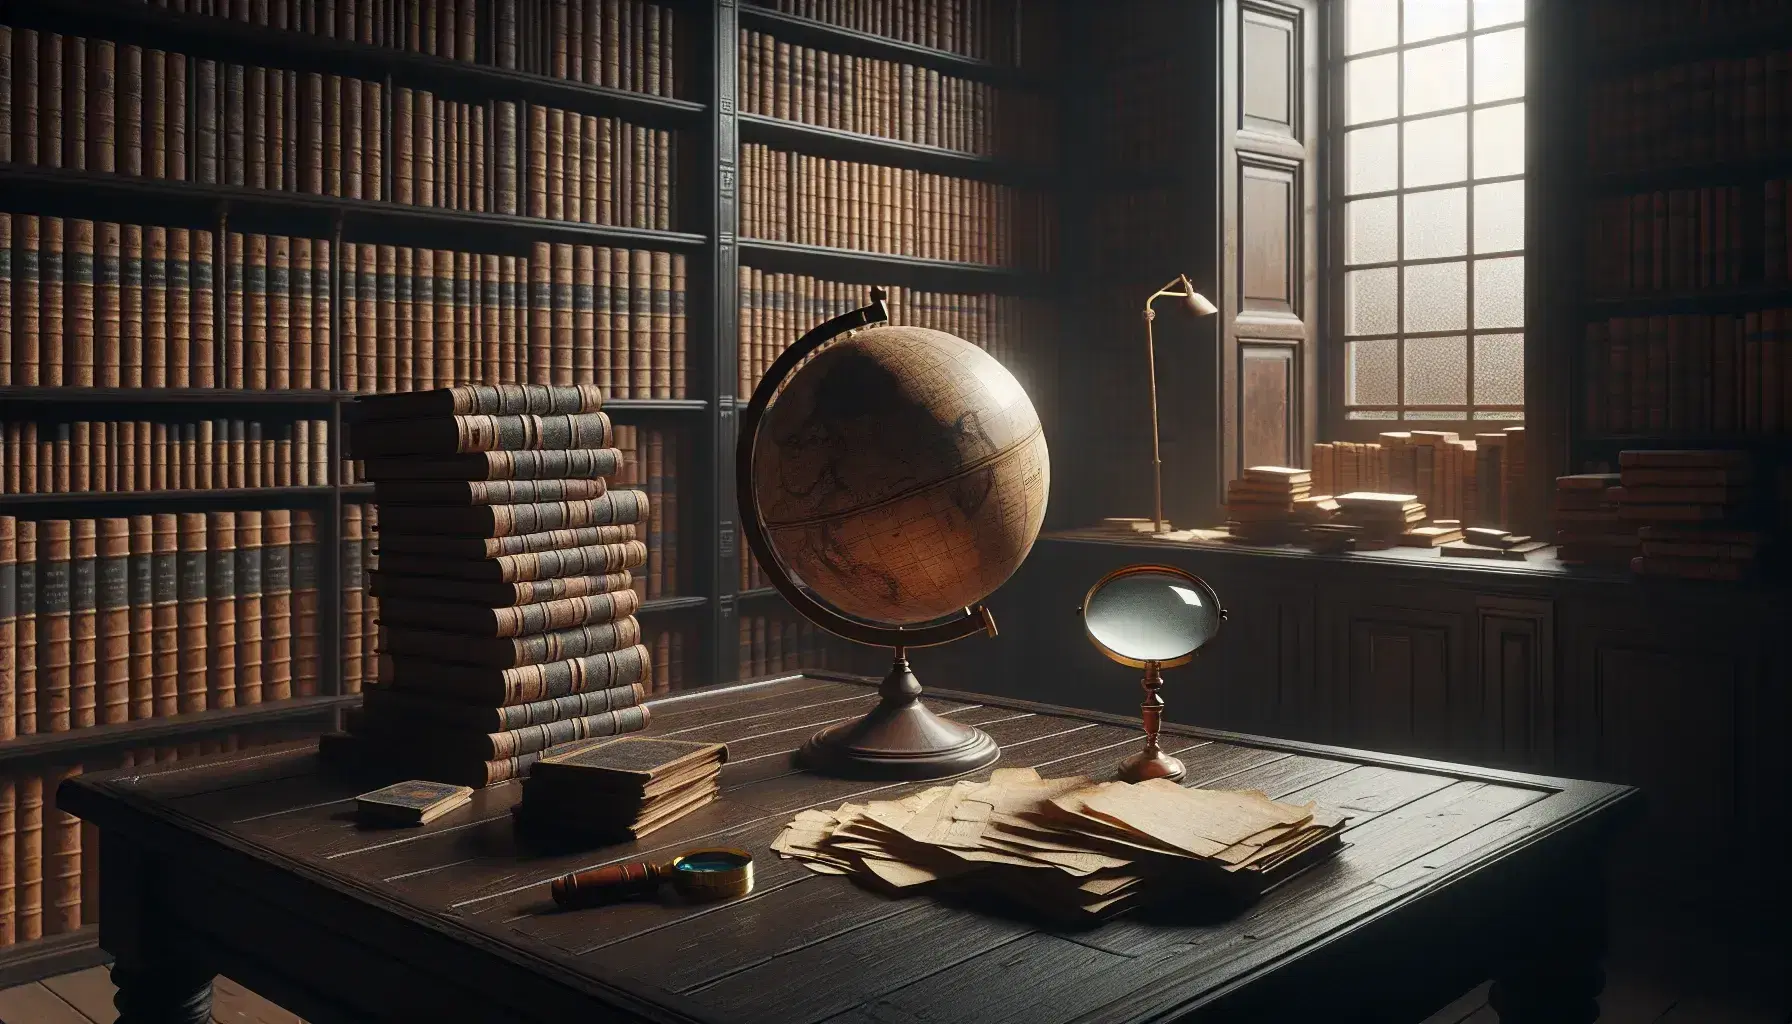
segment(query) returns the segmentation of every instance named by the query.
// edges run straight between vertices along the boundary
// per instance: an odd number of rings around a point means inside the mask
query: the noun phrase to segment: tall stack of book
[[[1336,522],[1358,528],[1361,532],[1357,542],[1358,549],[1386,549],[1400,544],[1410,529],[1422,525],[1427,518],[1425,505],[1412,494],[1396,494],[1358,491],[1337,496],[1336,501],[1340,507]]]
[[[1620,479],[1619,474],[1591,473],[1558,477],[1552,510],[1559,560],[1565,563],[1626,569],[1641,550],[1637,524],[1621,516],[1616,494]]]
[[[1261,466],[1247,469],[1242,477],[1229,481],[1227,489],[1228,532],[1231,536],[1250,543],[1284,543],[1298,539],[1304,532],[1305,519],[1296,504],[1311,496],[1312,474],[1307,470],[1283,467]]]
[[[1753,575],[1758,566],[1765,534],[1754,528],[1757,500],[1752,460],[1745,451],[1656,450],[1620,452],[1621,484],[1613,493],[1623,519],[1640,527],[1641,553],[1630,561],[1633,571],[1643,575],[1736,581]]]
[[[380,605],[378,685],[366,685],[364,706],[348,718],[348,731],[326,741],[327,756],[383,773],[480,787],[516,777],[556,744],[645,728],[648,713],[640,703],[652,664],[634,613],[640,605],[629,570],[645,565],[648,551],[635,532],[649,512],[644,492],[607,488],[621,461],[597,386],[463,387],[361,399],[349,442],[373,481],[380,520],[378,569],[370,574]]]

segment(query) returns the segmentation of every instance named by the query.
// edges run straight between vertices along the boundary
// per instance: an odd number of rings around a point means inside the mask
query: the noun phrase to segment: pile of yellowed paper
[[[1158,897],[1249,899],[1314,860],[1340,849],[1345,818],[1310,804],[1299,806],[1273,801],[1260,792],[1192,789],[1162,779],[1136,784],[1092,781],[1086,777],[1044,779],[1031,769],[997,769],[988,782],[964,782],[932,788],[898,799],[800,812],[773,843],[773,849],[819,873],[845,875],[904,895],[950,881],[965,880],[1054,916],[1071,919],[1108,917]]]

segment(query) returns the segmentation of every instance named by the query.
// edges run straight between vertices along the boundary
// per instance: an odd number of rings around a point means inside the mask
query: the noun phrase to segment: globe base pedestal
[[[1000,754],[998,744],[983,731],[936,716],[919,701],[922,690],[905,657],[898,656],[880,688],[881,703],[860,719],[835,725],[816,733],[801,749],[798,759],[805,768],[831,776],[876,779],[932,779],[972,772],[995,761]]]

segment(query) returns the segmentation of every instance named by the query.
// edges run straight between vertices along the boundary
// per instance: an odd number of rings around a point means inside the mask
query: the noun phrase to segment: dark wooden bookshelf
[[[1792,304],[1792,282],[1759,283],[1689,292],[1650,294],[1618,298],[1594,298],[1585,303],[1585,311],[1589,319],[1630,316],[1744,312],[1785,304]]]
[[[738,237],[739,142],[746,138],[814,154],[864,159],[962,177],[1053,188],[1053,169],[737,113],[738,35],[746,27],[808,46],[907,63],[1002,86],[1054,92],[1053,83],[1018,69],[743,4],[670,4],[678,20],[679,97],[645,95],[529,73],[113,0],[0,1],[0,23],[137,44],[204,59],[341,75],[436,91],[450,100],[519,100],[679,131],[671,232],[97,172],[0,163],[0,211],[177,227],[286,234],[341,243],[375,243],[525,254],[534,241],[613,245],[687,255],[687,398],[611,400],[604,406],[616,421],[677,427],[688,446],[679,477],[679,541],[686,570],[678,595],[645,601],[640,614],[671,618],[687,636],[683,660],[691,681],[724,684],[739,678],[738,615],[742,600],[761,605],[778,596],[770,587],[737,594],[739,555],[734,470],[738,366],[739,269],[744,265],[866,283],[902,286],[1006,294],[1045,294],[1060,282],[1053,274]],[[302,415],[329,419],[331,483],[316,486],[0,496],[0,514],[111,515],[136,506],[159,511],[292,504],[318,509],[318,697],[0,740],[0,764],[71,763],[155,741],[217,734],[278,721],[334,728],[340,709],[361,699],[341,691],[341,558],[342,506],[372,500],[374,487],[339,479],[344,426],[358,393],[337,388],[289,391],[6,386],[0,400],[11,419],[106,418],[114,408],[244,415],[247,406],[266,406],[256,417],[276,421]],[[14,984],[104,961],[92,927],[0,948],[0,980]],[[331,252],[330,381],[342,382],[341,249]]]
[[[1587,72],[1596,79],[1645,72],[1686,62],[1761,54],[1772,49],[1792,46],[1792,18],[1766,22],[1758,18],[1746,18],[1712,31],[1670,32],[1641,45],[1623,41],[1613,41],[1603,46],[1587,48],[1585,57]]]
[[[1591,197],[1615,196],[1664,190],[1734,185],[1759,185],[1767,179],[1792,177],[1792,153],[1717,163],[1705,163],[1594,172],[1586,178],[1585,191]]]

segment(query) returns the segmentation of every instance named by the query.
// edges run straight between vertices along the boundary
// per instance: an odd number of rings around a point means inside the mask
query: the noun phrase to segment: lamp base
[[[936,716],[920,702],[921,688],[906,659],[898,656],[880,688],[883,698],[879,705],[860,719],[831,726],[815,734],[799,752],[800,764],[821,774],[852,778],[887,779],[932,779],[972,772],[996,760],[1000,752],[997,743],[983,731]]]

